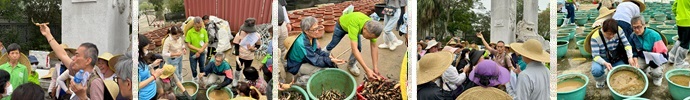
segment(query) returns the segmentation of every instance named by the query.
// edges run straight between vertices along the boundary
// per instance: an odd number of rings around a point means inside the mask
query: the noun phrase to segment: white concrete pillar
[[[491,18],[491,32],[490,39],[492,40],[486,40],[491,42],[504,41],[507,43],[513,43],[511,42],[515,40],[515,33],[513,33],[514,28],[515,30],[516,20],[516,0],[492,0],[491,3],[491,10],[490,14]]]
[[[124,54],[130,45],[129,34],[129,27],[128,23],[131,12],[130,0],[62,0],[61,8],[62,10],[62,42],[67,44],[74,49],[83,43],[88,42],[96,44],[99,50],[99,53],[108,52],[115,54]]]

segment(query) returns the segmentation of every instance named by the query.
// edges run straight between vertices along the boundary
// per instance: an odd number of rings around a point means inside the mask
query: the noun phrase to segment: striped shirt
[[[603,41],[599,34],[604,31],[600,29],[600,31],[594,32],[591,37],[590,44],[591,42],[592,57],[594,57],[594,61],[600,64],[603,64],[608,62],[603,58],[609,58],[606,56],[606,52]],[[625,35],[619,36],[617,35],[624,34],[625,34],[621,28],[619,28],[619,33],[615,35],[612,39],[607,39],[606,42],[607,46],[609,50],[607,51],[612,51],[616,49],[616,47],[620,41],[622,42],[628,58],[632,58],[633,54],[632,52],[632,48],[628,41],[628,40]]]

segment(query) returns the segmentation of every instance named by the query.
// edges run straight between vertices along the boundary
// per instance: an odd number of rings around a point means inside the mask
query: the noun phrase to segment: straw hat
[[[437,45],[439,43],[437,41],[433,40],[432,40],[428,42],[426,48],[424,49],[430,49],[432,47]]]
[[[102,60],[110,61],[110,60],[113,56],[111,53],[107,52],[104,53],[98,56],[99,59],[104,59]]]
[[[287,49],[283,51],[289,52],[289,51],[293,45],[294,43],[297,39],[303,32],[298,33],[300,34],[296,34],[288,36],[284,41],[285,42],[283,42],[286,48]],[[287,59],[287,53],[284,53],[283,57],[284,55],[283,59]]]
[[[70,47],[66,44],[61,44],[61,45],[70,57],[74,55],[76,51],[76,49],[72,48],[68,48]],[[56,53],[55,55],[55,51],[51,51],[48,55],[48,57],[53,58],[57,58]]]
[[[161,79],[165,79],[174,74],[174,73],[176,69],[175,67],[169,64],[165,64],[164,66],[163,64],[163,71],[160,77]]]
[[[32,73],[32,69],[31,64],[28,58],[25,54],[21,53],[20,56],[18,63],[23,65],[27,67],[26,68],[28,72],[29,75],[33,74]],[[1,56],[3,57],[0,57],[0,64],[4,64],[9,62],[9,56],[8,58],[9,53],[7,54]]]
[[[445,47],[441,50],[444,51],[448,51],[453,53],[457,50],[459,49],[451,46],[443,46]]]
[[[600,27],[596,27],[592,29],[594,31],[592,31],[585,37],[585,41],[591,41],[592,36],[597,36],[593,38],[598,38],[600,33],[599,33],[598,29],[599,30],[602,28]],[[583,48],[584,47],[586,52],[591,53],[591,42],[584,42]],[[622,30],[622,28],[620,27],[617,28],[620,30]]]
[[[544,50],[541,43],[538,41],[533,39],[529,39],[523,43],[511,43],[510,45],[514,51],[525,57],[541,62],[549,62],[550,58],[550,54],[545,51]]]
[[[117,84],[114,80],[103,80],[104,83],[106,88],[108,89],[108,91],[112,98],[114,100],[116,99],[118,95],[120,90],[119,91],[119,86]]]
[[[118,55],[111,57],[108,61],[108,65],[110,69],[114,72],[115,72],[115,65],[119,62],[119,58],[123,56],[121,53],[120,55]]]
[[[616,9],[611,9],[604,7],[603,7],[599,9],[599,16],[595,19],[598,20],[599,20],[606,17],[607,16],[609,16],[615,13]]]
[[[52,76],[54,73],[56,69],[54,68],[50,68],[49,71],[49,73],[45,75],[40,77],[40,79],[43,79],[52,78]]]
[[[441,76],[446,69],[451,65],[452,61],[452,54],[449,52],[445,51],[441,51],[441,52],[432,53],[424,55],[418,62],[417,68],[418,67],[417,73],[424,73],[422,74],[418,74],[417,77],[417,85],[423,84],[431,81]]]
[[[455,99],[458,100],[512,100],[512,97],[505,92],[499,89],[492,87],[484,88],[486,87],[474,87],[467,90]]]
[[[624,2],[632,2],[638,5],[639,7],[640,12],[641,12],[645,11],[646,7],[646,4],[645,6],[644,2],[637,0],[624,0]]]

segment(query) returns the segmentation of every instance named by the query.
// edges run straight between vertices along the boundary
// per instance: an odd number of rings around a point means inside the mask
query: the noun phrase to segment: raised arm
[[[488,50],[492,53],[494,53],[499,52],[490,46],[489,45],[488,41],[487,43],[482,34],[482,32],[479,32],[478,34],[477,32],[477,37],[481,39],[479,40],[482,40],[482,42],[485,48],[487,48],[487,50]]]
[[[49,25],[46,23],[42,23],[44,24],[35,24],[40,27],[40,30],[42,34],[48,41],[52,49],[55,53],[58,59],[60,59],[63,63],[64,64],[68,66],[72,66],[69,64],[72,64],[72,60],[67,54],[63,47],[55,40],[50,31],[50,28],[46,25]]]

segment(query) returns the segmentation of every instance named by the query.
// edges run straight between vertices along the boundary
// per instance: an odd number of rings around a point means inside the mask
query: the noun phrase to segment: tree
[[[167,7],[171,12],[176,13],[184,13],[185,11],[183,2],[184,4],[184,1],[182,0],[168,0]]]
[[[547,9],[541,12],[538,16],[538,34],[548,40],[550,35],[549,36],[550,26],[550,8],[547,8]]]

